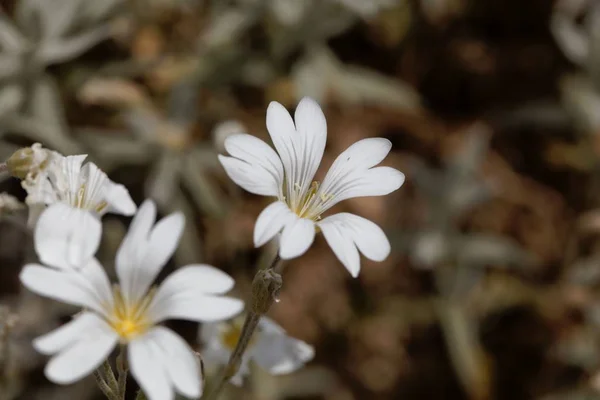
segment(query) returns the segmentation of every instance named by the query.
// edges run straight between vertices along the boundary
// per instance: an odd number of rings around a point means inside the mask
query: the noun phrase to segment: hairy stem
[[[118,393],[118,384],[116,378],[108,360],[105,360],[102,365],[103,375],[107,383],[115,393]]]
[[[121,346],[119,355],[117,356],[116,363],[118,376],[117,383],[118,391],[118,395],[121,400],[125,400],[128,368],[126,357],[126,351],[125,346]]]
[[[103,393],[106,397],[107,399],[112,400],[120,400],[117,396],[113,390],[105,380],[99,370],[95,370],[94,372],[94,376],[98,386]]]

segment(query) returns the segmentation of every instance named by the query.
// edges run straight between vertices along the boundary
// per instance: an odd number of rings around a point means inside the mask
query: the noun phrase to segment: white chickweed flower
[[[236,385],[242,385],[244,376],[248,375],[250,368],[249,364],[251,360],[265,370],[274,375],[289,374],[301,368],[314,357],[314,348],[303,341],[288,336],[285,330],[269,318],[262,317],[246,351],[243,356],[239,370],[230,381]],[[230,356],[236,346],[241,334],[243,323],[243,318],[237,318],[232,321],[202,324],[200,335],[203,346],[202,354],[203,360],[208,367],[213,367],[227,364]]]
[[[128,359],[132,374],[149,400],[171,400],[175,391],[187,397],[198,398],[202,391],[200,365],[193,351],[183,339],[169,329],[158,324],[168,319],[181,319],[203,322],[210,322],[231,318],[243,309],[243,301],[221,295],[233,288],[234,281],[226,273],[207,265],[190,265],[177,270],[155,288],[152,284],[162,268],[175,251],[184,227],[184,216],[180,213],[171,214],[155,224],[156,208],[153,202],[147,200],[139,209],[117,253],[115,265],[119,283],[111,286],[105,271],[96,259],[92,258],[80,270],[66,269],[59,270],[36,264],[26,265],[20,275],[21,282],[29,289],[38,294],[85,309],[70,322],[34,341],[34,346],[39,352],[52,356],[45,369],[47,379],[60,384],[70,384],[88,375],[104,361],[118,343],[127,344]]]
[[[356,142],[338,156],[321,183],[312,181],[323,156],[327,133],[326,121],[320,106],[313,99],[305,98],[300,101],[295,113],[295,122],[285,108],[277,102],[271,102],[267,110],[266,125],[277,152],[261,140],[248,134],[231,135],[225,142],[226,149],[231,156],[218,156],[230,178],[244,189],[254,194],[277,197],[277,201],[266,207],[258,217],[254,232],[254,246],[262,246],[281,231],[279,255],[284,260],[302,255],[311,245],[318,227],[338,258],[355,278],[361,269],[358,249],[367,258],[377,261],[385,260],[390,251],[390,244],[383,231],[376,224],[362,217],[348,213],[339,213],[321,219],[322,214],[336,204],[348,198],[385,195],[398,189],[404,182],[404,174],[391,167],[376,167],[387,155],[391,148],[391,142],[383,138],[368,138]]]
[[[30,212],[29,225],[35,227],[35,246],[39,254],[50,254],[64,261],[64,251],[69,248],[68,260],[70,265],[55,265],[54,259],[41,258],[42,262],[59,268],[64,267],[78,268],[97,251],[97,247],[90,246],[90,243],[98,243],[101,232],[99,217],[108,212],[129,216],[135,214],[136,206],[124,185],[114,183],[94,163],[89,162],[82,166],[83,162],[87,155],[54,157],[42,174],[26,179],[21,183],[28,193],[26,200]]]

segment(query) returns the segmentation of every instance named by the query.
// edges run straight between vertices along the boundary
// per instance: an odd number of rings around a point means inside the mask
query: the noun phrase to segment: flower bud
[[[252,311],[260,315],[266,314],[274,301],[278,301],[279,292],[282,286],[282,278],[280,274],[270,269],[265,269],[257,272],[253,281],[252,288]]]
[[[29,147],[21,148],[12,154],[6,163],[9,173],[13,176],[24,180],[30,173],[35,174],[45,169],[51,156],[51,152],[46,149],[42,148],[41,144],[36,143]]]

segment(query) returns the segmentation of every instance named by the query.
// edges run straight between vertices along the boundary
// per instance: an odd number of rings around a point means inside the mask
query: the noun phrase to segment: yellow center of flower
[[[114,306],[110,314],[109,324],[120,337],[122,342],[127,342],[144,333],[149,329],[151,325],[147,317],[146,312],[154,294],[154,289],[149,291],[149,293],[136,303],[130,304],[125,300],[118,285],[115,285],[113,289],[114,295]]]
[[[308,191],[303,196],[301,186],[297,183],[294,184],[294,193],[290,197],[288,204],[290,208],[298,217],[310,219],[316,221],[321,218],[321,214],[325,209],[325,204],[334,197],[332,195],[319,192],[320,183],[317,181],[313,181]]]
[[[220,336],[221,342],[224,347],[232,352],[234,350],[241,336],[242,332],[243,325],[242,320],[236,320],[231,322],[221,331]],[[248,347],[249,349],[254,343],[254,335],[250,340]]]

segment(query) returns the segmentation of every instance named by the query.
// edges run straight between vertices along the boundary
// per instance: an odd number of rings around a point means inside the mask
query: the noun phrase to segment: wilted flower
[[[89,162],[81,166],[87,155],[65,156],[54,156],[42,173],[27,178],[22,183],[28,194],[25,200],[29,208],[29,226],[37,225],[35,231],[35,245],[39,254],[55,254],[69,247],[72,267],[79,267],[88,260],[83,255],[92,256],[98,248],[89,247],[89,243],[96,243],[101,233],[101,227],[98,218],[108,212],[129,216],[135,213],[136,207],[124,185],[114,183],[93,163]],[[51,260],[42,258],[43,262],[54,265]]]
[[[251,360],[273,375],[279,375],[291,373],[302,367],[314,357],[314,351],[313,347],[302,341],[288,336],[283,328],[268,318],[262,317],[246,351],[243,356],[239,370],[230,381],[239,386],[243,381],[243,377],[247,375],[250,369],[249,365]],[[231,321],[225,322],[203,324],[200,331],[201,340],[204,344],[202,354],[204,362],[208,366],[226,365],[240,337],[243,321],[239,318]]]
[[[156,209],[153,202],[146,201],[135,216],[116,256],[116,268],[119,284],[111,286],[107,275],[97,260],[93,258],[79,270],[65,269],[59,270],[36,264],[26,265],[20,275],[21,282],[34,293],[85,308],[71,322],[35,340],[33,345],[39,352],[53,356],[45,368],[45,374],[51,381],[61,384],[70,384],[89,374],[102,363],[118,343],[127,344],[128,358],[132,374],[150,400],[174,399],[174,390],[188,397],[197,398],[202,394],[200,365],[193,351],[182,338],[169,329],[157,324],[171,318],[205,322],[228,319],[240,312],[244,305],[240,300],[219,296],[232,288],[234,282],[226,273],[207,265],[189,265],[178,270],[165,279],[158,287],[151,287],[153,282],[178,245],[185,221],[181,213],[172,214],[155,223]]]
[[[40,143],[36,143],[29,147],[22,148],[13,153],[6,162],[7,167],[10,174],[15,177],[22,179],[30,178],[31,179],[37,177],[40,172],[43,172],[50,163],[53,158],[62,157],[59,153],[43,148]]]
[[[360,269],[359,250],[368,258],[377,261],[385,259],[390,251],[390,244],[381,228],[367,219],[348,213],[340,213],[321,219],[321,215],[336,204],[348,198],[385,195],[399,188],[404,183],[404,175],[392,167],[376,167],[387,155],[391,148],[391,142],[383,138],[371,138],[360,140],[341,153],[334,162],[321,184],[312,180],[323,157],[327,133],[326,120],[318,104],[311,99],[305,97],[299,104],[295,113],[295,124],[287,110],[280,103],[272,102],[267,109],[267,128],[278,153],[260,139],[247,134],[231,135],[225,142],[226,149],[232,157],[218,156],[230,178],[244,189],[254,194],[278,197],[277,201],[268,206],[258,217],[254,232],[254,246],[262,246],[281,231],[279,255],[284,260],[302,255],[314,241],[317,226],[321,230],[335,254],[353,276],[357,276]]]

